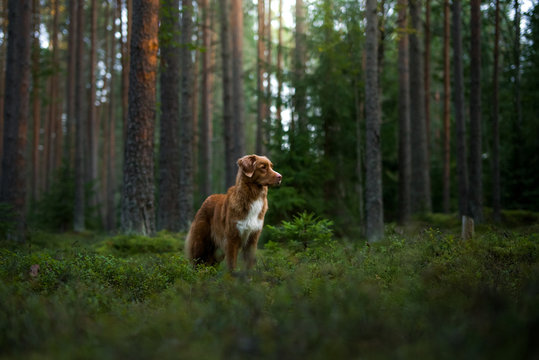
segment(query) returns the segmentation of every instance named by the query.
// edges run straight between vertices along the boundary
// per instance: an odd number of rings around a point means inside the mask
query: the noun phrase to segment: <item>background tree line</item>
[[[151,234],[157,230],[185,231],[196,209],[208,194],[223,191],[235,181],[236,159],[246,153],[268,154],[284,177],[283,187],[271,192],[269,222],[285,219],[304,209],[334,219],[342,236],[365,232],[370,240],[382,236],[384,220],[406,222],[411,216],[428,212],[457,212],[481,221],[487,216],[499,221],[501,208],[539,209],[539,124],[537,120],[539,52],[539,5],[518,0],[469,1],[391,0],[376,1],[320,0],[282,4],[283,0],[248,2],[237,0],[2,0],[0,32],[0,109],[3,133],[0,196],[3,222],[15,222],[14,236],[30,226],[61,230],[105,229]]]

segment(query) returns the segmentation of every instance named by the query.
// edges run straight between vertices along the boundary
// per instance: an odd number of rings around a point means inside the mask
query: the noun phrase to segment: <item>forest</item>
[[[64,0],[0,0],[0,315],[0,358],[418,358],[535,358],[539,356],[539,169],[539,3],[535,0]],[[268,206],[254,270],[229,273],[224,266],[192,266],[183,253],[184,240],[197,210],[210,194],[223,193],[236,182],[237,160],[247,154],[266,155],[283,178],[280,186],[268,189]]]

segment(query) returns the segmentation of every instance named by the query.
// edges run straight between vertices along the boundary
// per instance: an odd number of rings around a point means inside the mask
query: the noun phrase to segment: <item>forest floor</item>
[[[0,358],[27,359],[338,359],[434,358],[439,359],[522,359],[539,357],[539,258],[539,214],[518,211],[506,213],[503,225],[484,224],[478,227],[475,237],[466,243],[460,240],[457,216],[433,215],[417,220],[407,230],[387,224],[385,241],[373,244],[333,238],[330,222],[303,215],[279,227],[267,227],[269,242],[257,252],[259,262],[253,271],[231,277],[223,266],[192,268],[182,254],[183,234],[160,233],[152,238],[125,236],[110,237],[94,234],[52,234],[35,231],[24,246],[0,241]]]

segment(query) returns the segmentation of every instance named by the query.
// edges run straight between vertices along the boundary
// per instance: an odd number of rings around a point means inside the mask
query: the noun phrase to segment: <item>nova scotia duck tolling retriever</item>
[[[268,186],[279,185],[282,179],[281,175],[273,170],[273,165],[267,157],[254,155],[247,155],[236,161],[239,167],[235,185],[230,187],[226,194],[215,194],[208,197],[196,214],[186,239],[185,248],[187,257],[192,263],[212,265],[221,261],[223,254],[230,272],[236,268],[238,254],[241,249],[245,262],[246,268],[251,270],[255,261],[255,253],[259,237],[263,227],[264,216],[268,208],[267,198]],[[218,250],[222,251],[221,256],[217,254]]]

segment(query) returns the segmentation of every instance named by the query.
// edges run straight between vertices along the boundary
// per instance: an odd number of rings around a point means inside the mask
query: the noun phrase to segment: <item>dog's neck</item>
[[[247,197],[252,200],[258,199],[259,197],[267,195],[267,191],[268,187],[264,185],[261,185],[253,181],[239,170],[236,180],[236,191]]]

